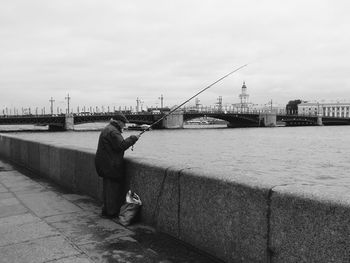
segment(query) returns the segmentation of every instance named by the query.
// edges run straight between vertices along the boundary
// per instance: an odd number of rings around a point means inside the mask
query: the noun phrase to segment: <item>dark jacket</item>
[[[118,181],[123,180],[123,163],[124,151],[134,144],[137,140],[137,137],[133,135],[125,139],[123,137],[121,134],[121,129],[117,123],[113,121],[103,129],[99,137],[98,146],[95,158],[95,164],[96,170],[99,176],[104,177],[112,178]]]

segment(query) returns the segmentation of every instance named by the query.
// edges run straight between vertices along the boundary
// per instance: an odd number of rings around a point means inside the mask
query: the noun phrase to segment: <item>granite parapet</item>
[[[348,186],[341,187],[274,183],[271,178],[264,183],[252,177],[226,169],[220,173],[189,166],[179,167],[150,158],[126,158],[125,171],[128,187],[139,195],[143,203],[140,216],[142,222],[185,243],[226,262],[348,262],[350,251],[350,199]],[[100,202],[102,195],[102,181],[96,173],[94,165],[94,151],[63,145],[53,145],[38,143],[0,135],[0,155],[5,158],[59,184],[74,193],[88,195]],[[23,185],[23,189],[18,189],[31,200],[28,190],[40,192],[40,187],[24,189],[28,186]],[[22,204],[15,204],[14,215],[28,211]],[[6,196],[6,188],[0,188],[0,194]],[[4,215],[9,215],[9,210],[3,210]]]

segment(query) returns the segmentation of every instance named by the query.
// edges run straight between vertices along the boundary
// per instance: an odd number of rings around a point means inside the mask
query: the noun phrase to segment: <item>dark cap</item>
[[[125,123],[128,123],[129,122],[125,116],[121,113],[116,113],[112,118],[112,120],[117,120],[121,121]]]

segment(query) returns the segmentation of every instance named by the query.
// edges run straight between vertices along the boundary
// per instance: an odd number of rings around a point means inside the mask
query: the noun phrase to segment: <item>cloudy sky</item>
[[[227,78],[198,97],[203,105],[213,105],[221,95],[224,104],[236,103],[244,80],[252,103],[263,104],[272,99],[275,103],[284,104],[293,99],[302,99],[312,101],[350,100],[350,26],[350,1],[295,0],[291,1],[265,0],[211,0],[175,0],[134,0],[130,1],[110,0],[1,0],[0,5],[0,111],[5,107],[50,107],[50,97],[55,98],[55,107],[66,107],[65,97],[70,93],[72,106],[135,106],[137,97],[141,99],[146,107],[160,106],[159,96],[163,95],[166,107],[179,104],[230,71],[244,64],[249,63],[245,68]]]

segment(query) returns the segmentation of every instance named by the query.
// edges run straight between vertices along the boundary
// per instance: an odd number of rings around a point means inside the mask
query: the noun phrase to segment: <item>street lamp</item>
[[[70,103],[69,105],[71,97],[70,98],[69,94],[68,92],[67,97],[64,98],[67,99],[67,114],[71,113],[70,112]]]

